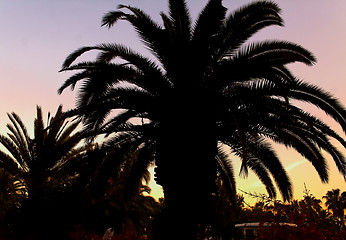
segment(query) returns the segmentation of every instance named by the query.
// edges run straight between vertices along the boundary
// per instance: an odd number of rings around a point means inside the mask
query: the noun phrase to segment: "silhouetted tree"
[[[38,239],[54,238],[61,239],[61,234],[66,223],[69,220],[65,214],[68,212],[60,206],[64,206],[63,200],[58,193],[67,189],[73,179],[74,175],[73,166],[84,157],[90,144],[79,146],[78,145],[84,137],[83,133],[77,130],[80,121],[68,123],[66,114],[62,110],[60,105],[56,113],[52,118],[48,113],[47,126],[45,126],[41,108],[37,106],[37,116],[34,122],[34,137],[30,137],[28,132],[20,117],[14,113],[8,114],[11,124],[7,125],[9,132],[7,135],[0,135],[0,142],[6,150],[0,150],[0,166],[6,170],[7,172],[21,181],[25,187],[21,187],[26,199],[20,202],[20,206],[17,216],[13,219],[18,240],[19,239],[29,239],[34,236]]]
[[[67,239],[66,233],[71,231],[74,226],[81,226],[90,231],[101,234],[109,227],[113,227],[119,235],[127,231],[133,235],[144,236],[150,227],[152,217],[159,207],[157,202],[151,197],[145,196],[150,190],[143,182],[149,183],[150,175],[145,166],[145,171],[138,177],[134,170],[135,162],[141,159],[141,155],[142,149],[136,147],[130,141],[127,145],[123,143],[120,148],[115,148],[107,142],[96,144],[89,142],[81,142],[89,135],[78,128],[80,121],[73,121],[69,120],[70,113],[63,112],[61,105],[53,117],[48,114],[47,127],[44,123],[41,108],[37,107],[37,114],[34,127],[34,138],[30,137],[23,122],[16,113],[8,114],[12,124],[7,125],[10,132],[7,136],[0,135],[0,143],[5,147],[7,151],[0,151],[0,178],[2,190],[0,194],[0,202],[7,207],[0,210],[0,223],[5,225],[10,222],[14,227],[18,239]],[[142,155],[149,160],[148,155]],[[11,219],[6,218],[9,214]]]
[[[345,216],[344,212],[346,208],[346,192],[342,192],[344,193],[340,194],[340,189],[334,189],[332,190],[327,192],[325,196],[322,197],[325,199],[326,199],[325,205],[327,206],[328,210],[330,210],[332,211],[334,216],[339,220],[339,223],[341,227],[345,227]]]
[[[159,204],[152,197],[144,195],[150,193],[150,188],[143,183],[148,183],[150,179],[150,175],[148,171],[135,181],[130,172],[139,152],[131,145],[127,147],[123,144],[121,148],[108,148],[106,142],[96,147],[89,153],[87,157],[79,167],[78,171],[79,175],[75,182],[71,188],[71,198],[74,202],[77,225],[88,231],[102,235],[107,228],[112,227],[116,234],[123,234],[130,229],[133,235],[143,236],[146,235],[151,223],[151,219],[158,210]]]
[[[321,149],[329,153],[333,158],[341,174],[345,176],[346,170],[344,157],[330,142],[331,137],[346,146],[345,141],[325,123],[295,105],[297,101],[307,102],[320,108],[333,118],[346,130],[346,111],[336,99],[318,87],[299,80],[285,66],[290,63],[301,62],[311,66],[315,61],[313,55],[301,46],[285,41],[267,41],[243,44],[258,31],[270,25],[283,25],[279,7],[275,3],[267,1],[253,2],[229,14],[220,0],[210,0],[200,14],[196,22],[192,24],[185,0],[169,0],[169,14],[161,13],[162,25],[154,22],[145,12],[135,7],[120,5],[119,10],[107,13],[103,19],[103,25],[110,27],[120,20],[127,21],[134,27],[143,43],[153,54],[152,60],[122,45],[112,43],[80,48],[68,56],[62,67],[62,71],[81,70],[67,80],[59,89],[60,93],[69,86],[73,89],[78,82],[82,81],[75,112],[83,120],[85,128],[98,134],[110,134],[111,142],[115,147],[129,141],[143,150],[142,155],[133,167],[139,177],[150,163],[146,156],[155,156],[156,180],[163,187],[167,209],[163,216],[162,235],[159,239],[195,238],[198,224],[211,224],[211,196],[215,193],[217,172],[221,172],[229,187],[230,193],[235,195],[235,183],[228,151],[242,158],[241,171],[246,175],[250,167],[265,185],[270,196],[274,197],[277,193],[270,177],[272,175],[284,199],[288,201],[292,196],[291,182],[267,139],[295,149],[312,163],[323,182],[328,182],[328,173],[325,159],[321,153]],[[73,64],[78,57],[91,50],[98,50],[99,54],[95,61]]]

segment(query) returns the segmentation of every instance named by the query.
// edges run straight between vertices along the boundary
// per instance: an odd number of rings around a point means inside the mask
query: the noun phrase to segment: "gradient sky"
[[[57,95],[57,90],[70,73],[58,73],[62,63],[68,54],[82,46],[97,44],[103,42],[112,42],[123,43],[144,54],[148,54],[139,41],[132,29],[126,23],[119,23],[109,30],[101,26],[101,17],[108,11],[115,10],[118,4],[127,4],[141,8],[151,15],[156,21],[160,21],[159,11],[167,12],[167,0],[6,0],[0,0],[0,133],[5,134],[7,131],[5,126],[9,122],[6,112],[15,112],[20,115],[31,133],[37,105],[41,105],[45,112],[55,112],[59,104],[63,104],[65,109],[73,108],[74,104],[75,93],[68,90],[61,95]],[[291,41],[299,44],[313,52],[317,59],[317,64],[312,67],[295,64],[290,66],[296,76],[321,87],[331,93],[346,106],[346,4],[346,0],[275,0],[282,9],[282,15],[285,22],[285,27],[275,27],[267,28],[250,40],[277,39]],[[322,184],[311,164],[298,154],[283,147],[277,147],[278,153],[292,180],[294,187],[294,198],[299,199],[303,196],[304,182],[307,187],[317,198],[321,198],[329,190],[337,187],[346,192],[346,185],[344,179],[338,172],[332,160],[328,159],[330,171],[330,184]],[[264,188],[251,172],[247,179],[237,178],[238,188],[249,192],[265,193]],[[191,13],[192,18],[196,19],[198,13],[208,0],[187,0]],[[231,10],[251,1],[245,0],[223,0],[224,6]],[[345,137],[335,123],[316,109],[306,106],[318,116],[330,124]],[[160,191],[153,187],[153,194],[157,197]],[[235,170],[237,175],[239,170],[239,164],[235,161]],[[256,200],[246,198],[247,202],[252,203]]]

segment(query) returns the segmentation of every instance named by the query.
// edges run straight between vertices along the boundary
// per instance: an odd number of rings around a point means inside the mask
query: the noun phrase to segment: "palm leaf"
[[[2,151],[0,151],[0,166],[2,169],[6,169],[10,174],[15,175],[20,175],[24,169],[19,168],[19,165],[17,160],[11,156],[6,153]],[[0,140],[1,142],[1,138]]]
[[[88,70],[85,70],[85,71],[77,73],[68,78],[58,90],[57,93],[60,95],[67,87],[71,87],[70,88],[72,92],[74,90],[77,83],[79,81],[88,77],[90,74]]]
[[[11,139],[2,135],[0,135],[0,142],[5,148],[12,156],[15,163],[20,165],[22,169],[26,170],[27,168],[27,164],[28,164],[22,157],[18,148],[13,142]]]
[[[274,25],[283,26],[283,21],[280,15],[281,10],[276,3],[267,1],[257,1],[244,6],[233,12],[227,17],[223,31],[219,35],[218,45],[220,46],[219,53],[220,58],[224,56],[224,54],[229,54],[236,50],[242,44],[257,32],[262,29],[268,26]]]
[[[217,162],[219,166],[222,178],[224,179],[227,187],[228,193],[231,198],[230,198],[234,203],[236,196],[236,184],[232,163],[230,157],[229,159],[229,154],[228,154],[221,148],[223,147],[219,145],[218,149],[218,153],[216,157]]]
[[[12,134],[8,134],[8,135],[16,145],[21,154],[25,160],[26,162],[29,158],[30,160],[31,154],[30,147],[31,141],[28,135],[28,133],[23,123],[22,123],[20,118],[14,113],[10,114],[12,115],[8,114],[8,115],[13,125],[7,124],[7,127]]]
[[[162,28],[152,20],[150,16],[149,16],[141,10],[137,8],[129,6],[120,5],[119,8],[125,8],[131,11],[133,14],[123,14],[122,19],[123,19],[131,23],[141,38],[142,40],[157,57],[164,56],[167,51],[165,43],[167,43],[167,36],[163,32]],[[111,17],[111,12],[108,16],[109,20]],[[117,15],[122,15],[121,13],[114,13]],[[103,20],[103,24],[107,23]],[[113,17],[116,18],[118,17]]]
[[[284,200],[287,201],[292,198],[293,194],[292,193],[292,185],[286,172],[280,161],[273,150],[272,150],[270,146],[264,139],[259,138],[257,139],[253,139],[249,142],[249,146],[251,154],[261,161],[265,167],[271,174],[277,185]]]
[[[133,193],[137,194],[139,188],[142,183],[142,180],[145,175],[150,164],[153,162],[154,158],[154,150],[149,143],[144,143],[144,144],[139,150],[138,148],[138,153],[136,153],[132,161],[133,161],[130,173],[127,177],[126,186],[126,193],[125,195],[129,196],[133,195]]]
[[[122,20],[126,18],[126,14],[120,11],[111,11],[107,13],[103,16],[102,22],[102,26],[107,26],[109,28],[113,26],[118,20]]]
[[[237,61],[242,61],[242,59],[246,59],[246,61],[255,62],[254,66],[258,63],[264,62],[270,65],[283,65],[296,62],[300,62],[304,63],[308,65],[312,65],[316,60],[314,56],[307,50],[296,44],[288,42],[282,41],[265,41],[257,43],[252,43],[247,46],[240,48],[232,57],[234,62],[236,57]]]
[[[296,86],[292,86],[291,94],[290,98],[311,103],[320,108],[340,124],[344,132],[346,132],[346,111],[339,101],[329,94],[318,87],[301,81],[299,81]]]
[[[90,51],[91,50],[95,50],[95,47],[92,47],[88,46],[86,47],[82,47],[78,49],[72,53],[67,57],[62,65],[62,69],[59,71],[65,71],[65,69],[69,68],[74,61],[79,57],[86,52]]]
[[[188,9],[187,8],[186,2],[183,0],[169,0],[169,15],[174,27],[175,32],[174,36],[180,38],[175,40],[178,42],[185,43],[189,41],[191,36],[190,37],[191,31],[191,21]]]
[[[224,22],[225,15],[227,9],[222,6],[222,0],[210,0],[201,12],[195,24],[193,32],[192,44],[198,43],[200,41],[208,41],[200,45],[208,46],[210,39],[214,35],[218,33],[221,27]]]
[[[9,115],[11,121],[15,126],[17,130],[19,133],[19,128],[20,130],[24,136],[25,137],[21,137],[22,139],[22,141],[21,142],[29,144],[31,140],[31,139],[25,126],[21,119],[16,113],[11,113],[13,114]],[[19,127],[16,126],[18,124]]]
[[[195,24],[193,31],[193,35],[191,41],[191,46],[193,50],[193,55],[199,60],[198,62],[202,63],[200,67],[200,71],[204,71],[204,66],[210,64],[216,52],[218,45],[214,46],[214,41],[213,41],[223,25],[226,12],[227,9],[222,6],[222,1],[218,0],[210,0],[200,14]]]

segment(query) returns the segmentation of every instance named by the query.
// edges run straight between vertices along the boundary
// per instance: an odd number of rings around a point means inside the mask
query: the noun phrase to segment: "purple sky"
[[[111,10],[115,10],[118,4],[127,4],[141,8],[151,15],[155,20],[160,21],[159,11],[167,12],[167,0],[161,0],[50,0],[0,0],[0,79],[1,83],[0,94],[0,133],[5,134],[8,121],[6,113],[14,111],[21,116],[31,132],[36,111],[36,105],[42,106],[45,112],[55,112],[59,104],[63,104],[65,109],[73,108],[75,93],[67,90],[60,96],[56,93],[58,88],[70,74],[66,73],[58,73],[61,65],[67,55],[81,46],[92,45],[103,42],[112,42],[123,43],[140,52],[147,53],[130,27],[122,22],[109,30],[100,26],[102,15]],[[280,39],[295,42],[312,51],[317,58],[317,64],[311,68],[304,65],[292,65],[291,68],[297,76],[311,83],[315,84],[332,93],[346,106],[346,13],[346,0],[276,0],[282,10],[282,15],[285,21],[285,27],[273,27],[266,29],[255,36],[252,40],[271,39]],[[284,148],[279,148],[281,158],[283,163],[287,168],[294,184],[295,198],[301,198],[305,183],[314,195],[320,197],[333,188],[339,188],[345,192],[346,186],[343,178],[337,171],[333,163],[329,161],[330,175],[330,184],[321,184],[312,166],[299,155]],[[248,191],[255,191],[259,193],[265,193],[264,189],[257,181],[256,177],[250,174],[247,180],[238,179],[238,188]],[[191,10],[191,14],[194,20],[207,1],[203,0],[191,0],[187,2]],[[251,1],[245,0],[224,0],[224,6],[232,10]],[[325,115],[313,109],[324,120],[335,126]],[[237,164],[234,171],[238,171]]]

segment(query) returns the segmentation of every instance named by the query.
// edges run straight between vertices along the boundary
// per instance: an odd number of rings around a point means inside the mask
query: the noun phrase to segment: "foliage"
[[[79,212],[77,224],[84,228],[99,234],[105,231],[106,226],[110,226],[114,229],[116,234],[121,234],[124,228],[133,228],[132,233],[136,232],[139,236],[147,234],[145,230],[150,228],[151,219],[157,210],[158,212],[159,205],[152,197],[143,195],[150,193],[150,188],[142,183],[143,179],[148,182],[150,177],[148,172],[134,184],[128,171],[133,163],[133,156],[137,153],[128,149],[112,149],[110,153],[104,150],[102,146],[90,155],[86,165],[80,172],[80,178],[73,187],[73,192],[79,192],[79,198],[75,203],[75,207]]]
[[[262,201],[257,202],[253,207],[244,208],[243,211],[238,220],[240,222],[258,222],[262,223],[266,222],[277,223],[269,227],[261,227],[260,225],[258,239],[338,239],[343,239],[346,233],[346,229],[344,229],[339,225],[336,217],[329,213],[327,209],[323,209],[321,205],[322,201],[316,198],[305,188],[305,194],[303,199],[299,201],[295,200],[285,204],[279,201],[266,202]],[[297,228],[277,226],[278,224],[284,222],[297,224]],[[259,197],[262,198],[261,194]]]
[[[11,233],[10,228],[8,224],[9,220],[13,214],[22,204],[26,197],[25,192],[26,194],[25,185],[21,180],[14,176],[10,174],[4,169],[0,167],[0,239],[7,239],[7,240],[11,239]]]
[[[265,186],[270,197],[276,197],[276,185],[285,201],[292,199],[292,186],[287,174],[271,145],[273,141],[294,149],[313,164],[322,182],[328,182],[328,169],[323,150],[331,155],[340,173],[346,176],[346,163],[343,155],[331,142],[335,140],[345,147],[346,141],[325,123],[310,113],[298,107],[296,102],[306,102],[316,106],[333,118],[346,132],[346,110],[333,96],[318,87],[296,78],[286,66],[291,63],[299,62],[308,65],[314,64],[316,59],[309,51],[296,44],[285,41],[267,41],[245,44],[256,33],[266,27],[276,25],[282,26],[281,10],[276,3],[268,1],[256,1],[228,14],[221,0],[210,0],[193,24],[185,0],[168,0],[169,13],[161,13],[162,24],[157,23],[142,10],[131,6],[120,5],[118,10],[109,12],[104,16],[102,24],[110,28],[120,21],[127,21],[137,32],[139,37],[152,54],[150,58],[117,43],[106,43],[79,48],[68,56],[62,66],[62,71],[78,71],[61,86],[59,93],[69,87],[73,90],[81,82],[74,112],[83,122],[85,129],[95,135],[106,134],[112,138],[110,144],[117,146],[131,142],[141,153],[133,167],[134,175],[141,176],[151,162],[155,160],[155,180],[164,188],[166,209],[162,223],[162,236],[158,239],[178,238],[181,232],[189,232],[194,239],[198,226],[212,223],[213,213],[209,211],[213,202],[218,174],[222,177],[230,195],[235,199],[236,189],[230,153],[241,158],[241,173],[246,176],[249,169],[255,173]],[[76,63],[80,56],[92,50],[98,50],[96,60]],[[180,226],[177,231],[173,226],[178,221]],[[173,232],[176,236],[168,236],[166,232]]]
[[[102,22],[104,26],[111,27],[119,21],[125,21],[134,27],[143,43],[152,52],[152,58],[148,58],[120,44],[106,43],[80,48],[68,56],[62,66],[62,71],[80,71],[66,80],[59,92],[69,87],[73,89],[81,82],[75,112],[83,121],[86,129],[114,136],[114,145],[129,139],[135,144],[154,152],[156,165],[156,180],[165,190],[167,205],[176,205],[179,201],[177,191],[184,191],[184,195],[190,195],[191,202],[190,211],[196,207],[194,196],[202,203],[215,189],[215,179],[218,171],[222,172],[224,179],[230,186],[230,192],[234,197],[236,188],[233,176],[232,163],[222,149],[227,145],[232,153],[242,158],[241,172],[245,175],[250,168],[265,185],[269,195],[274,198],[276,193],[271,174],[285,201],[292,197],[291,182],[267,139],[293,148],[313,164],[323,183],[329,181],[326,160],[319,149],[323,149],[332,156],[341,174],[346,175],[346,163],[341,153],[329,140],[334,139],[346,147],[345,141],[325,123],[294,104],[298,101],[307,102],[320,108],[333,118],[346,130],[346,112],[342,105],[332,96],[318,87],[304,82],[294,77],[287,67],[289,63],[299,62],[309,65],[314,64],[315,58],[309,51],[296,44],[284,41],[266,41],[257,43],[245,44],[254,34],[268,26],[283,24],[278,5],[268,1],[256,1],[228,14],[221,0],[210,0],[193,25],[185,0],[169,0],[169,14],[161,13],[162,24],[156,23],[143,10],[130,6],[120,5],[118,10],[107,13]],[[75,63],[79,56],[96,49],[99,53],[94,61]],[[185,167],[180,169],[180,180],[170,171],[177,166],[177,158]],[[194,188],[181,189],[182,182],[189,182]],[[134,119],[141,120],[141,124],[134,124]],[[148,165],[142,160],[139,164],[143,166]]]
[[[1,206],[7,206],[1,209],[0,232],[8,232],[11,228],[16,234],[18,239],[23,238],[46,239],[47,234],[53,235],[49,239],[67,239],[66,233],[72,230],[74,226],[80,226],[92,232],[99,233],[103,232],[107,226],[111,226],[116,230],[116,234],[121,234],[123,230],[142,237],[150,227],[151,218],[160,206],[153,198],[143,195],[150,193],[150,188],[143,184],[149,182],[150,176],[148,172],[139,177],[133,177],[129,172],[137,157],[139,151],[131,146],[127,148],[123,145],[121,149],[107,146],[107,141],[100,145],[89,142],[82,142],[88,135],[83,131],[78,131],[79,121],[69,121],[69,114],[62,111],[61,105],[53,117],[48,114],[47,124],[45,128],[41,109],[37,106],[37,116],[35,120],[34,130],[35,136],[31,138],[19,116],[15,113],[9,114],[12,125],[8,125],[10,132],[7,136],[0,135],[0,141],[8,152],[0,151],[0,181],[2,188],[0,194]]]
[[[17,213],[12,215],[12,220],[13,226],[19,238],[22,233],[28,236],[40,234],[45,236],[46,232],[55,233],[58,238],[60,232],[65,228],[66,221],[62,221],[63,215],[66,211],[61,207],[64,200],[61,194],[72,184],[75,173],[73,168],[78,162],[82,160],[91,144],[78,145],[84,137],[83,133],[77,130],[80,121],[68,122],[67,116],[62,110],[62,106],[59,106],[54,116],[48,115],[47,126],[45,126],[41,108],[37,106],[37,116],[34,122],[34,137],[29,136],[27,129],[19,116],[15,113],[7,114],[12,124],[6,124],[9,131],[8,136],[0,135],[0,142],[5,150],[0,150],[0,165],[9,176],[13,176],[12,185],[18,189],[12,192],[12,196],[21,197],[21,201],[16,202],[17,207],[13,210]],[[48,216],[55,216],[52,218]]]
[[[116,234],[113,239],[144,238],[175,239],[182,234],[188,239],[219,236],[230,237],[229,229],[235,221],[295,222],[298,226],[297,231],[302,237],[330,238],[343,233],[345,196],[334,190],[326,194],[327,205],[333,214],[321,208],[320,201],[307,192],[303,200],[286,203],[275,201],[272,205],[266,202],[258,202],[254,207],[242,209],[242,198],[237,196],[231,156],[238,156],[241,160],[241,173],[247,175],[249,169],[255,173],[266,187],[269,197],[276,197],[276,185],[285,201],[292,199],[291,181],[271,145],[272,141],[293,148],[313,164],[322,182],[328,182],[328,169],[323,151],[330,154],[341,174],[346,176],[346,164],[343,154],[331,143],[335,141],[346,147],[346,141],[321,120],[297,106],[295,102],[307,102],[318,107],[330,116],[346,131],[346,110],[333,96],[319,88],[296,78],[286,65],[296,62],[312,65],[316,60],[309,51],[296,44],[284,41],[267,41],[245,44],[255,33],[266,27],[283,24],[278,5],[269,1],[256,1],[228,14],[221,0],[209,0],[193,25],[185,0],[169,0],[169,13],[161,13],[162,24],[155,23],[146,13],[135,7],[120,5],[118,10],[107,13],[103,19],[103,25],[110,27],[120,20],[126,21],[134,27],[142,41],[152,54],[152,60],[120,44],[103,44],[80,48],[68,56],[61,71],[80,71],[65,81],[59,92],[68,87],[74,88],[78,82],[82,82],[77,99],[76,108],[66,113],[60,106],[53,117],[49,116],[45,127],[41,108],[37,107],[37,116],[34,122],[34,137],[30,136],[18,114],[9,114],[8,135],[0,135],[0,142],[7,150],[0,152],[0,180],[4,183],[0,198],[1,203],[9,203],[9,208],[0,213],[1,221],[6,221],[8,212],[13,211],[11,222],[19,238],[46,239],[48,233],[51,239],[63,239],[74,225],[78,230],[69,232],[72,238],[98,238],[107,227],[112,226]],[[149,180],[147,170],[155,161],[156,181],[163,186],[165,194],[164,206],[159,204],[152,198],[142,194],[149,189],[144,183]],[[98,50],[99,54],[94,61],[75,63],[76,59],[90,50]],[[100,146],[92,141],[99,135],[105,135],[105,139]],[[260,234],[267,237],[269,229],[261,229]],[[78,131],[80,122],[84,123],[84,130]],[[77,120],[69,122],[71,116],[78,116]],[[89,141],[81,144],[86,137]]]
[[[1,168],[0,169],[0,207],[1,205],[0,214],[0,223],[4,223],[6,216],[7,212],[8,212],[17,208],[18,208],[26,197],[26,190],[23,181],[12,175],[5,170]]]
[[[333,214],[338,221],[340,227],[345,228],[345,219],[346,199],[346,191],[340,194],[340,189],[334,189],[332,190],[327,192],[327,194],[322,198],[326,199],[326,203],[325,204],[328,208],[328,210],[331,210]]]

